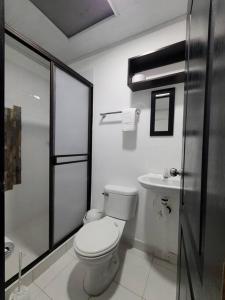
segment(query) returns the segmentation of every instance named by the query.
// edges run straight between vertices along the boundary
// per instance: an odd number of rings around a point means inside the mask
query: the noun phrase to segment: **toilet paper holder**
[[[168,210],[168,214],[171,214],[172,210],[171,208],[168,204],[168,199],[166,198],[162,198],[161,200],[161,204]]]

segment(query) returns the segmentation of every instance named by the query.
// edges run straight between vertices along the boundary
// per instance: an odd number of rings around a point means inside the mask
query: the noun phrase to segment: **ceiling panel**
[[[108,1],[106,0],[47,0],[30,0],[33,4],[61,30],[67,37],[71,37],[76,34],[109,17],[115,15]]]

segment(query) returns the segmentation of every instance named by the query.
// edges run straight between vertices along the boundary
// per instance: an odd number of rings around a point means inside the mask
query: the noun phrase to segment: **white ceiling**
[[[187,6],[187,0],[109,0],[115,12],[116,16],[103,21],[68,39],[51,21],[28,0],[5,0],[5,22],[27,37],[33,40],[48,51],[64,62],[69,63],[79,58],[107,47],[122,40],[152,28],[160,24],[167,22],[185,14]]]

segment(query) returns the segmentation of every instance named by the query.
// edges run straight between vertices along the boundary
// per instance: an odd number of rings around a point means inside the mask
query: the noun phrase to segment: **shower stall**
[[[4,99],[1,103],[1,110],[4,109],[4,125],[0,130],[4,137],[1,141],[0,159],[4,165],[4,182],[1,194],[1,207],[4,207],[4,212],[0,214],[4,220],[5,241],[9,244],[5,248],[5,281],[7,286],[17,278],[17,262],[19,250],[23,252],[23,272],[27,271],[77,231],[82,224],[83,217],[90,205],[91,177],[91,147],[92,125],[92,99],[93,87],[91,83],[47,52],[7,26],[4,31],[4,48],[5,52],[4,67]]]

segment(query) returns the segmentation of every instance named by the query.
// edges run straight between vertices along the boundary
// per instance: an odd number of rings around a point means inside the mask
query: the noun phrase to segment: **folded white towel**
[[[125,131],[134,131],[136,130],[137,120],[137,109],[135,108],[127,108],[129,109],[124,109],[122,113],[122,130]]]
[[[13,241],[12,241],[7,237],[5,235],[5,255],[6,257],[12,253],[14,249],[14,245]]]

